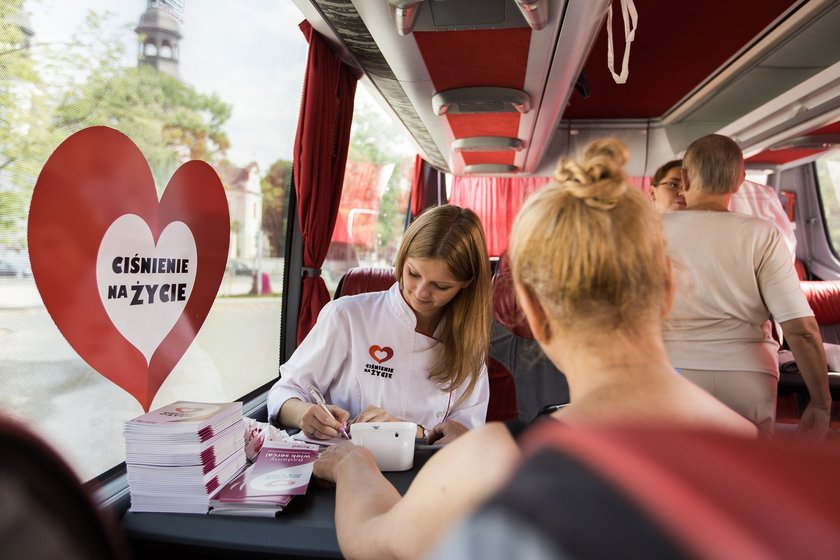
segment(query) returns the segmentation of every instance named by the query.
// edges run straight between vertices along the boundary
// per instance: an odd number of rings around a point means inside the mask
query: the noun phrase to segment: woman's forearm
[[[297,398],[291,398],[286,400],[281,407],[278,416],[280,427],[289,428],[300,428],[302,415],[312,405]]]
[[[335,472],[336,490],[336,530],[342,553],[349,558],[386,558],[393,557],[393,551],[388,550],[388,544],[394,540],[388,538],[390,530],[387,525],[391,520],[382,517],[398,503],[401,497],[399,493],[387,479],[382,475],[370,452],[349,453],[341,462]]]

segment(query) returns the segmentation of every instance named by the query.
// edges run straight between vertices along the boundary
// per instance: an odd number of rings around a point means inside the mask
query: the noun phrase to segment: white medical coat
[[[282,406],[289,397],[311,402],[306,386],[311,383],[321,391],[327,401],[349,411],[351,419],[371,404],[380,407],[398,418],[431,427],[445,420],[454,420],[471,429],[484,423],[489,399],[489,386],[486,366],[482,366],[478,382],[470,396],[455,406],[464,391],[462,386],[451,393],[443,391],[428,379],[428,373],[443,351],[443,345],[437,340],[415,331],[416,317],[395,283],[389,290],[342,297],[327,304],[320,313],[317,322],[290,359],[280,367],[281,378],[271,389],[268,396],[268,416],[273,422]]]

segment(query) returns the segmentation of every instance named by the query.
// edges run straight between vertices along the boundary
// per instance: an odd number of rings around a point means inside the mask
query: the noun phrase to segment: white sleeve
[[[483,365],[479,375],[479,378],[471,394],[463,401],[453,408],[447,419],[457,421],[469,429],[472,429],[485,424],[487,411],[489,400],[489,379],[486,365]],[[464,393],[458,389],[453,396],[453,400],[457,403],[458,399]]]
[[[346,326],[342,320],[342,315],[331,301],[320,312],[316,323],[287,362],[280,366],[280,378],[270,390],[267,399],[268,416],[269,422],[276,424],[277,416],[283,404],[290,398],[298,398],[304,401],[311,401],[306,386],[311,383],[325,395],[337,375],[341,372],[348,355],[347,344]]]
[[[815,316],[801,288],[799,279],[779,231],[776,229],[771,231],[762,259],[756,272],[762,299],[775,320],[781,323],[791,319]]]

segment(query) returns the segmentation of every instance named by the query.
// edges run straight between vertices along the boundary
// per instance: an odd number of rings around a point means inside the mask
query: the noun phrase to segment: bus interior
[[[335,73],[340,93],[322,108],[292,99],[294,122],[282,133],[293,154],[284,164],[262,169],[256,179],[254,168],[217,159],[211,162],[229,193],[232,237],[260,239],[252,248],[233,242],[220,290],[202,329],[151,407],[175,400],[242,401],[247,416],[266,422],[266,395],[288,358],[348,270],[390,267],[401,230],[426,208],[449,202],[474,209],[482,219],[494,267],[505,251],[511,225],[525,197],[550,181],[558,161],[601,137],[616,137],[628,146],[627,176],[645,193],[658,166],[681,155],[694,139],[712,132],[732,137],[743,150],[749,179],[773,187],[795,229],[801,281],[809,289],[826,342],[840,343],[840,214],[840,5],[837,0],[709,0],[701,2],[646,0],[295,0],[281,2],[288,25],[275,32],[297,36],[296,70],[279,69],[304,97],[319,87],[312,79]],[[268,523],[223,528],[170,516],[140,518],[130,513],[122,429],[126,421],[144,412],[133,397],[103,379],[65,342],[36,296],[22,304],[34,287],[31,270],[21,265],[0,277],[0,390],[0,409],[48,440],[95,497],[99,507],[120,519],[133,555],[138,558],[166,552],[209,557],[305,554],[270,541],[276,537]],[[385,147],[408,146],[391,160],[362,158],[348,130],[355,103],[379,114],[385,129],[370,137]],[[800,377],[782,374],[777,422],[795,423],[808,393]],[[301,191],[301,153],[315,159],[323,151],[343,167],[308,193]],[[272,184],[284,198],[271,219],[268,198],[263,198],[259,224],[234,220],[234,207],[267,193]],[[137,130],[91,108],[88,120],[68,118],[51,148],[82,126],[110,125],[133,138]],[[34,157],[19,184],[0,166],[0,190],[30,192],[50,150]],[[495,390],[497,419],[517,414],[514,382],[499,378]],[[19,236],[0,239],[5,261],[26,252],[25,216],[10,226]],[[394,279],[386,274],[341,284],[344,293],[386,288]],[[176,164],[194,158],[163,140],[140,146],[173,151]],[[170,3],[135,1],[143,18]],[[240,86],[260,92],[261,72],[252,70]],[[13,8],[29,10],[29,27],[39,3],[5,0]],[[326,140],[300,134],[307,117],[313,130],[324,129]],[[222,3],[206,2],[220,22],[230,17]],[[199,34],[186,16],[182,44]],[[3,94],[0,107],[4,114],[21,101]],[[833,398],[840,396],[840,377],[831,377]],[[313,240],[336,223],[328,242]],[[39,134],[45,122],[23,130]]]

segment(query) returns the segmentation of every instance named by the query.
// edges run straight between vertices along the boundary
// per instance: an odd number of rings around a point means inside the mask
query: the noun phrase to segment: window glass
[[[835,152],[822,156],[815,162],[818,189],[826,232],[834,254],[840,258],[840,153]]]
[[[746,180],[757,183],[763,185],[768,185],[769,183],[770,176],[773,172],[766,170],[751,170],[747,169],[745,173],[746,173]]]
[[[322,269],[324,278],[331,295],[344,272],[355,266],[394,266],[396,253],[404,231],[416,151],[401,134],[395,134],[395,126],[389,117],[360,84],[356,96],[350,142],[338,217],[326,259]]]
[[[231,220],[229,259],[218,294],[199,333],[158,391],[152,409],[179,399],[215,402],[236,400],[278,376],[286,212],[291,179],[291,162],[307,49],[306,42],[296,25],[303,19],[291,2],[206,0],[168,3],[162,0],[0,0],[0,339],[0,412],[23,421],[53,445],[86,481],[124,461],[123,424],[144,411],[136,399],[89,366],[65,340],[42,303],[29,263],[26,231],[28,208],[39,172],[54,149],[71,134],[89,126],[106,125],[126,134],[140,147],[150,166],[159,197],[176,168],[190,159],[203,160],[213,166],[224,184]]]

